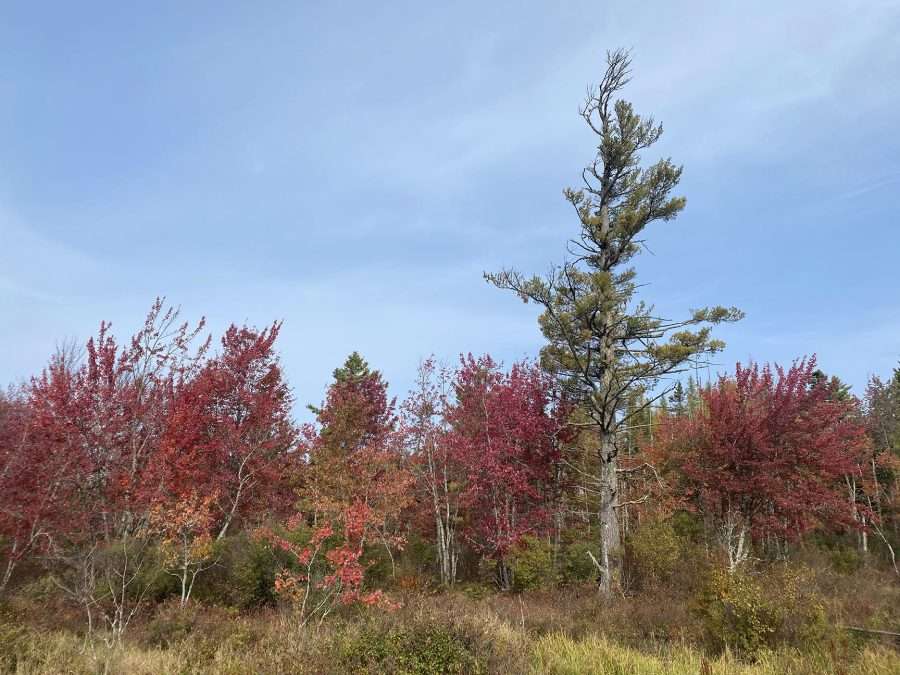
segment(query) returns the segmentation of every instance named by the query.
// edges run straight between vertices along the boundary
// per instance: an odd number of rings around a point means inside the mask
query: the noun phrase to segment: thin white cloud
[[[889,186],[900,182],[900,172],[878,179],[874,179],[859,187],[839,195],[841,199],[852,199]]]

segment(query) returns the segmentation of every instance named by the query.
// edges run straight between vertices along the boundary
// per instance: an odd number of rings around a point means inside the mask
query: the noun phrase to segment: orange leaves
[[[195,489],[177,499],[164,501],[160,499],[156,500],[149,509],[148,518],[150,533],[160,537],[160,545],[167,571],[182,581],[182,603],[187,602],[194,579],[207,565],[214,553],[214,543],[212,535],[216,517],[216,493],[202,494]]]
[[[371,371],[358,354],[353,354],[335,373],[335,381],[329,386],[324,405],[316,410],[318,426],[305,426],[302,445],[309,460],[304,472],[305,488],[300,495],[305,508],[315,514],[318,521],[339,523],[342,536],[361,552],[363,545],[372,544],[384,546],[392,558],[394,550],[402,548],[405,540],[401,527],[401,515],[412,502],[414,478],[406,464],[393,401],[387,398],[387,385],[377,371]],[[349,561],[335,564],[349,569]]]
[[[314,528],[305,544],[296,544],[270,530],[260,531],[259,536],[291,556],[292,568],[283,570],[276,576],[275,591],[296,606],[302,623],[327,614],[337,604],[346,605],[359,604],[387,609],[396,607],[381,590],[364,591],[367,564],[362,561],[366,535],[372,524],[373,513],[365,503],[356,500],[336,518]]]
[[[150,506],[149,517],[151,527],[154,531],[163,535],[166,539],[178,536],[181,532],[208,533],[215,521],[215,503],[218,497],[215,491],[203,495],[195,489],[175,500],[165,501],[157,500]]]
[[[313,535],[311,542],[314,545],[318,545],[325,541],[326,539],[334,534],[334,530],[330,523],[327,523],[316,530]]]

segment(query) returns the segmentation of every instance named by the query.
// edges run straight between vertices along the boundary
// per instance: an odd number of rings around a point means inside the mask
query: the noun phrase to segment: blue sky
[[[39,370],[61,338],[86,339],[104,318],[123,336],[133,331],[158,293],[181,305],[189,319],[205,314],[216,333],[232,321],[260,325],[284,319],[280,350],[299,403],[318,402],[332,370],[354,348],[385,373],[397,395],[408,389],[418,360],[430,353],[451,361],[459,352],[489,352],[507,362],[536,353],[541,343],[533,308],[484,284],[482,272],[507,265],[541,273],[560,258],[577,225],[561,195],[593,153],[593,140],[576,113],[587,84],[600,78],[605,48],[633,48],[635,76],[626,96],[665,123],[666,133],[656,153],[683,163],[687,209],[676,222],[654,227],[638,267],[646,298],[668,317],[705,304],[735,304],[748,312],[745,321],[718,332],[729,343],[721,368],[749,359],[786,361],[816,351],[823,368],[848,380],[860,394],[869,374],[887,374],[900,358],[900,227],[900,2],[830,2],[300,3],[151,3],[139,12],[118,3],[3,3],[0,19],[0,382],[15,382]]]

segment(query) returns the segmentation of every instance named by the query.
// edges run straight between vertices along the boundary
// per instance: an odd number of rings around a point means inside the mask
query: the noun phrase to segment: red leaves
[[[260,534],[293,562],[293,570],[278,576],[278,589],[301,602],[304,616],[321,615],[336,603],[388,606],[382,592],[366,588],[367,555],[380,546],[391,560],[404,545],[415,495],[418,515],[428,517],[444,583],[454,583],[461,534],[479,554],[500,561],[524,536],[545,534],[558,496],[558,447],[570,409],[554,400],[553,381],[534,364],[521,363],[504,372],[489,356],[462,358],[457,370],[437,370],[432,360],[421,365],[417,390],[405,401],[401,425],[382,376],[354,353],[336,373],[315,421],[299,434],[291,419],[292,399],[275,350],[281,324],[260,330],[232,325],[224,334],[218,354],[207,355],[208,341],[192,351],[196,331],[176,323],[177,313],[156,302],[141,330],[121,347],[104,322],[80,361],[75,350],[63,351],[23,390],[0,400],[0,542],[11,565],[38,545],[60,552],[57,565],[77,571],[77,551],[90,553],[118,540],[152,537],[172,551],[168,567],[180,572],[185,602],[194,579],[215,557],[214,535],[223,536],[234,522],[246,527],[285,512],[296,496],[302,510],[288,521],[286,537],[267,529]],[[814,372],[815,360],[797,362],[788,370],[738,366],[736,374],[704,392],[695,412],[664,421],[651,452],[661,473],[680,485],[673,496],[723,524],[742,552],[744,537],[791,539],[821,524],[873,524],[875,507],[855,502],[871,488],[877,506],[879,464],[869,451],[857,401]],[[893,421],[885,412],[878,428],[886,436]]]
[[[163,543],[193,541],[210,535],[216,521],[217,512],[214,507],[217,497],[215,492],[204,494],[195,489],[189,493],[179,496],[177,500],[155,500],[150,508],[149,517],[151,528],[162,537]]]
[[[302,473],[304,489],[300,492],[301,504],[312,513],[310,520],[316,524],[306,546],[298,547],[271,539],[284,550],[290,552],[299,571],[284,570],[279,576],[277,590],[295,602],[303,624],[314,617],[323,617],[337,604],[391,605],[380,591],[363,593],[367,564],[362,561],[366,545],[382,545],[392,557],[391,549],[401,549],[405,538],[398,532],[399,516],[410,500],[411,476],[404,466],[402,450],[397,441],[394,402],[387,399],[387,385],[377,371],[371,371],[359,355],[353,353],[343,367],[335,370],[335,380],[328,389],[323,407],[316,410],[318,426],[305,425],[302,446],[308,462]],[[302,517],[291,520],[301,531],[305,529]]]
[[[157,299],[140,330],[120,347],[104,321],[83,352],[68,346],[53,357],[44,372],[33,380],[14,401],[2,401],[0,414],[7,419],[0,433],[0,535],[13,559],[38,542],[59,552],[149,531],[156,532],[162,524],[187,528],[186,504],[202,509],[204,523],[194,521],[180,539],[197,539],[215,526],[221,535],[233,519],[269,510],[288,494],[281,471],[295,442],[289,389],[283,381],[274,346],[281,324],[262,331],[232,326],[224,333],[221,354],[207,358],[209,339],[192,349],[204,321],[193,328],[178,322],[178,312]]]
[[[330,523],[326,523],[326,524],[316,529],[311,540],[312,545],[317,546],[334,534],[334,529]]]
[[[67,463],[65,455],[59,452],[59,445],[54,438],[34,432],[35,416],[26,399],[20,392],[7,397],[0,393],[0,552],[6,556],[6,563],[0,570],[0,591],[5,586],[16,564],[42,542],[42,537],[51,521],[63,511],[61,507],[74,485],[66,476]]]
[[[295,603],[302,623],[327,615],[336,604],[349,605],[357,603],[391,609],[396,607],[381,590],[364,592],[365,573],[368,565],[362,561],[366,536],[373,519],[372,511],[362,501],[355,501],[329,521],[316,527],[305,545],[297,545],[268,530],[263,532],[261,536],[292,556],[295,570],[285,569],[276,576],[275,591]]]
[[[790,369],[738,365],[734,379],[722,377],[716,386],[703,392],[704,407],[696,417],[670,419],[662,428],[662,444],[683,473],[686,491],[702,509],[723,519],[729,512],[739,514],[756,540],[769,533],[793,539],[819,524],[848,524],[853,518],[843,485],[843,476],[853,472],[857,458],[867,445],[857,400],[832,398],[832,387],[814,378],[815,358],[794,363]]]
[[[156,470],[167,490],[176,495],[185,494],[199,484],[217,492],[220,536],[225,533],[234,518],[258,513],[285,499],[281,478],[296,438],[296,432],[290,417],[292,401],[273,347],[281,326],[277,323],[262,331],[231,325],[222,339],[222,352],[205,363],[196,376],[181,387],[161,444]]]
[[[456,404],[447,412],[451,428],[448,440],[454,460],[463,468],[467,480],[461,499],[468,513],[465,537],[482,553],[499,559],[526,534],[541,532],[546,526],[549,514],[546,506],[553,466],[557,459],[556,436],[561,426],[551,413],[551,382],[535,364],[516,364],[505,374],[488,355],[477,359],[470,355],[462,360],[455,380]]]
[[[116,537],[140,525],[153,491],[147,479],[147,465],[155,455],[173,403],[176,384],[189,375],[205,349],[204,344],[192,355],[189,346],[203,325],[189,331],[187,324],[177,325],[177,310],[163,310],[162,300],[156,300],[141,330],[127,342],[127,348],[119,348],[106,323],[101,323],[97,337],[88,341],[83,362],[74,347],[64,348],[52,358],[46,370],[27,387],[30,438],[35,440],[25,452],[30,469],[44,486],[53,486],[58,522],[53,524],[49,513],[43,522],[53,530],[44,540],[59,543],[93,538]],[[19,485],[28,484],[30,478],[21,472],[15,482]]]

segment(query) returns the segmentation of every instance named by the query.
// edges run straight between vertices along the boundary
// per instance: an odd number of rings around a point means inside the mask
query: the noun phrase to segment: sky
[[[450,363],[461,353],[490,353],[506,363],[536,355],[543,341],[536,325],[537,309],[485,284],[481,273],[507,267],[542,274],[561,259],[578,226],[561,190],[576,183],[596,144],[577,112],[588,85],[602,76],[605,49],[632,49],[634,77],[624,96],[664,124],[665,134],[646,160],[668,156],[685,167],[680,189],[688,205],[677,221],[652,225],[637,266],[644,299],[673,319],[705,304],[737,305],[747,319],[716,331],[728,344],[712,374],[749,360],[785,362],[815,352],[822,368],[849,382],[860,395],[870,374],[888,375],[900,359],[900,132],[900,1],[892,1],[451,3],[277,2],[105,3],[8,2],[0,9],[0,383],[18,383],[41,369],[59,342],[87,339],[105,319],[122,338],[136,331],[156,295],[166,296],[188,320],[206,316],[215,335],[232,322],[260,326],[283,319],[279,350],[299,407],[321,401],[333,369],[354,349],[385,374],[395,396],[409,390],[419,360],[431,354]]]

